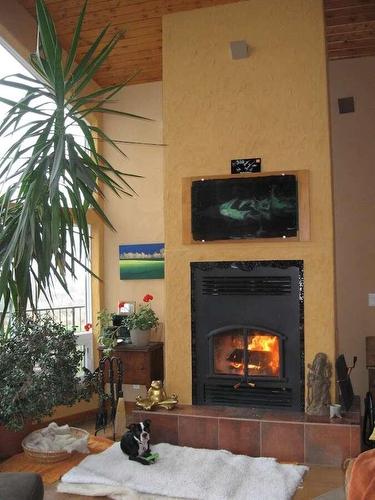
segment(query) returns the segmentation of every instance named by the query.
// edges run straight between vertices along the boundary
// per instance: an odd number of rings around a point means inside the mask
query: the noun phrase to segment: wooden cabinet
[[[124,369],[123,384],[133,384],[150,386],[152,380],[164,380],[163,353],[163,342],[151,342],[147,347],[138,347],[128,344],[117,346],[112,355],[118,357],[122,360]],[[99,356],[103,358],[103,348],[99,346]]]

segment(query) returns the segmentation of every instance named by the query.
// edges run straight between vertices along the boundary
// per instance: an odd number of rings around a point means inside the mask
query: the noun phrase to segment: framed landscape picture
[[[164,243],[154,243],[152,244],[143,244],[121,245],[119,247],[119,256],[120,278],[122,280],[157,279],[164,279]]]

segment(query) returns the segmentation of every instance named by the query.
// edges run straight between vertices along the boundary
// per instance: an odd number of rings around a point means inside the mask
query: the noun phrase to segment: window
[[[91,283],[90,274],[83,268],[77,265],[76,270],[76,280],[71,275],[68,279],[70,295],[66,293],[58,282],[54,282],[54,289],[52,302],[49,304],[45,297],[40,297],[37,304],[38,309],[42,314],[46,312],[51,313],[51,308],[55,319],[67,326],[75,326],[77,330],[77,337],[80,344],[84,344],[85,353],[88,355],[87,349],[93,343],[84,332],[84,325],[91,322]],[[10,75],[18,73],[28,76],[31,76],[24,61],[23,65],[12,53],[12,50],[5,47],[5,45],[0,39],[0,78]],[[1,86],[2,96],[13,100],[18,98],[23,95],[22,91],[16,90],[9,87]],[[0,157],[3,157],[12,142],[12,137],[0,137]],[[0,102],[0,123],[9,108],[4,104]],[[79,130],[73,123],[69,131],[78,135]],[[0,187],[2,193],[7,186],[6,180],[1,182]],[[90,263],[86,259],[82,262],[86,267],[90,267]],[[81,134],[83,146],[85,143],[85,139]],[[89,365],[90,360],[84,364]],[[92,356],[92,349],[89,358]]]

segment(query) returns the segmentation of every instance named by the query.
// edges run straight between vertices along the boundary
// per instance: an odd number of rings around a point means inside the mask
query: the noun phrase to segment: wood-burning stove
[[[217,404],[239,406],[286,408],[304,410],[304,353],[303,330],[303,261],[257,261],[253,262],[209,262],[191,263],[192,279],[192,324],[193,402],[197,404]]]

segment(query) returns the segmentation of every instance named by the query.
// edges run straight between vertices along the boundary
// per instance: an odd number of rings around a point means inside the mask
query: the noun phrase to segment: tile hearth
[[[148,418],[152,421],[152,443],[165,442],[186,446],[214,449],[226,449],[234,453],[256,456],[275,457],[280,461],[333,466],[341,466],[346,459],[356,457],[360,452],[361,442],[360,425],[360,413],[358,408],[346,413],[342,419],[331,420],[327,417],[313,417],[300,412],[264,410],[260,409],[229,407],[180,405],[172,411],[159,409],[151,412],[133,410],[133,421],[139,421]]]

